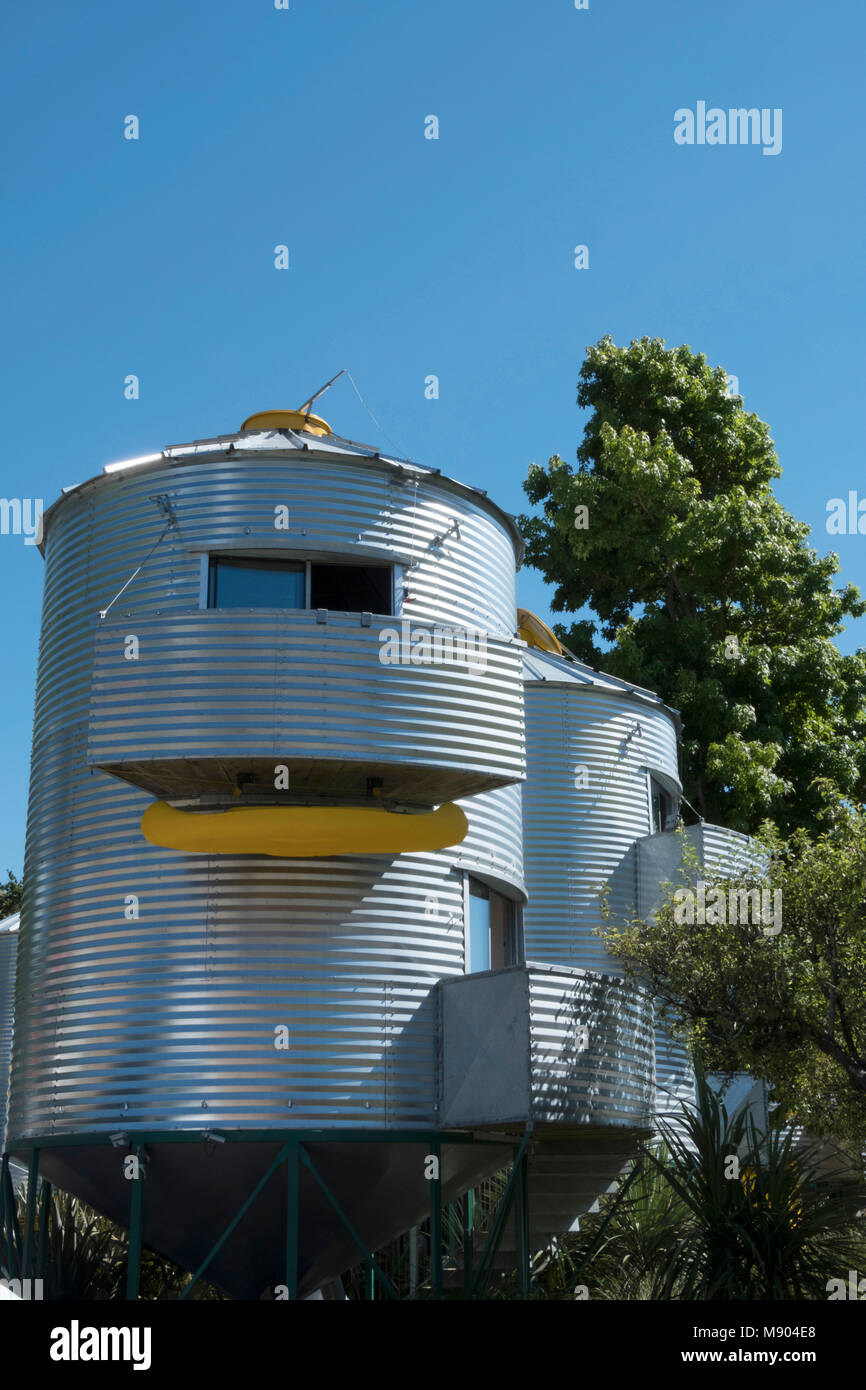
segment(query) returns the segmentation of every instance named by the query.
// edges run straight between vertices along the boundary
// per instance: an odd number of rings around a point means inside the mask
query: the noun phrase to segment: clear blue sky
[[[582,12],[569,0],[377,0],[293,0],[287,12],[267,0],[88,0],[87,5],[53,1],[5,8],[0,37],[6,258],[2,277],[4,425],[0,495],[54,499],[62,487],[98,473],[106,462],[235,428],[254,410],[294,405],[346,365],[385,431],[410,456],[486,489],[510,511],[523,510],[526,465],[557,452],[571,461],[584,424],[574,394],[585,346],[609,332],[619,344],[646,333],[689,344],[737,376],[746,405],[770,423],[784,470],[778,496],[842,562],[842,578],[866,586],[866,536],[828,537],[826,500],[866,486],[863,428],[864,21],[862,4],[779,0],[595,0]],[[0,536],[6,662],[2,693],[4,795],[0,804],[0,870],[21,869],[43,561],[20,537]],[[674,111],[697,105],[783,109],[783,151],[674,144]],[[392,449],[343,380],[321,405],[336,432]],[[536,574],[523,572],[520,601],[547,615],[547,591]],[[863,620],[840,639],[845,651],[866,643]],[[290,270],[272,268],[277,243],[290,247]],[[140,376],[140,400],[124,400],[124,377]],[[123,139],[124,117],[139,117],[140,140]],[[574,269],[573,247],[589,246],[589,270]],[[427,374],[440,377],[440,399],[424,399]],[[426,116],[439,117],[439,141],[424,139]]]

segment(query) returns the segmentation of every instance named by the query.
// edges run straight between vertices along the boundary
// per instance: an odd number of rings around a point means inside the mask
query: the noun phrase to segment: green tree
[[[10,868],[7,872],[7,880],[5,884],[0,883],[0,920],[15,913],[20,910],[23,887],[22,883]]]
[[[824,783],[861,803],[866,799],[866,651],[843,657],[832,640],[844,627],[844,615],[861,616],[866,607],[853,585],[837,591],[831,582],[840,565],[834,553],[822,559],[807,544],[809,528],[792,517],[774,496],[770,484],[781,472],[767,426],[727,392],[727,375],[686,346],[668,350],[661,339],[644,338],[620,349],[607,337],[589,349],[579,377],[578,404],[591,410],[575,470],[555,455],[544,468],[533,463],[523,488],[543,514],[521,518],[529,561],[555,585],[553,611],[595,614],[556,632],[580,659],[657,692],[684,717],[684,793],[704,818],[749,832],[768,817],[787,831],[802,825],[816,832]],[[595,635],[615,645],[601,650]]]
[[[668,885],[665,899],[650,921],[634,918],[624,926],[613,922],[601,931],[610,950],[624,964],[630,977],[649,984],[681,1036],[702,1050],[710,1070],[744,1071],[769,1080],[785,1117],[816,1135],[830,1135],[866,1144],[866,813],[841,805],[825,817],[823,832],[815,839],[800,829],[785,841],[768,825],[761,836],[768,856],[768,879],[712,879],[724,896],[723,911],[688,912],[683,886]],[[734,912],[730,894],[753,888],[772,894],[758,920],[754,905],[744,915],[739,897]],[[683,881],[695,887],[704,876],[686,847]]]

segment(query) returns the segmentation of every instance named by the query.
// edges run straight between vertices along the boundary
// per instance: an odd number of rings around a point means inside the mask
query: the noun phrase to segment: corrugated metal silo
[[[322,1131],[321,1165],[348,1213],[379,1243],[411,1224],[427,1194],[419,1154],[411,1153],[412,1179],[373,1202],[368,1194],[399,1166],[388,1135],[418,1128],[421,1156],[440,1115],[435,984],[465,969],[466,868],[518,903],[523,897],[519,786],[524,770],[521,652],[514,635],[516,528],[484,494],[427,470],[306,427],[296,419],[174,449],[70,489],[45,515],[45,593],[35,720],[19,996],[10,1100],[10,1148],[40,1151],[40,1171],[125,1221],[130,1193],[111,1142],[148,1145],[145,1239],[190,1266],[209,1249],[233,1203],[278,1145],[255,1134]],[[467,810],[469,834],[451,849],[330,858],[184,853],[147,843],[140,822],[155,796],[189,815],[255,806],[350,806],[418,813],[455,799]],[[297,607],[209,607],[209,577],[224,559],[270,563],[287,559],[304,568]],[[210,1271],[235,1293],[258,1296],[271,1258],[282,1260],[273,1200],[256,1225],[230,1241]],[[384,632],[440,627],[483,636],[486,658],[433,663],[381,662]],[[338,1272],[356,1255],[306,1175],[300,1282]],[[394,599],[348,611],[317,601],[317,592],[339,593],[341,563],[387,574]],[[479,1158],[448,1151],[452,1186],[466,1185]],[[328,1148],[323,1140],[337,1131],[381,1133],[383,1141]],[[288,770],[289,792],[274,797],[276,766]],[[169,1143],[172,1135],[202,1137],[199,1145]],[[288,1049],[274,1047],[280,1028],[288,1029]]]
[[[523,822],[529,901],[525,915],[526,950],[532,958],[620,975],[622,970],[593,931],[604,925],[602,892],[607,888],[611,910],[623,914],[636,907],[638,886],[631,851],[636,841],[652,831],[652,781],[662,785],[676,802],[681,791],[678,775],[676,718],[657,697],[578,663],[534,650],[525,656],[527,782],[523,792]]]

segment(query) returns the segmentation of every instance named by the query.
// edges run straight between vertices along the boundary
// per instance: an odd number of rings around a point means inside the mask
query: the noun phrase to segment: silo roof
[[[61,495],[43,514],[43,540],[39,548],[44,552],[44,536],[55,512],[68,497],[101,485],[116,472],[134,471],[143,474],[169,466],[184,466],[206,456],[272,453],[279,455],[294,452],[316,457],[352,460],[386,465],[405,477],[434,480],[446,489],[476,499],[501,522],[512,539],[517,565],[521,564],[524,552],[524,542],[515,517],[493,502],[486,491],[445,475],[441,471],[333,434],[319,437],[304,431],[268,427],[167,446],[157,452],[106,466],[101,473],[78,484],[63,488]]]
[[[524,654],[523,662],[525,683],[544,682],[560,686],[578,685],[595,687],[608,693],[620,693],[640,702],[663,710],[670,716],[676,727],[679,736],[681,729],[681,721],[679,712],[666,704],[656,693],[614,676],[598,671],[582,662],[535,649],[528,649]]]
[[[20,913],[17,912],[8,916],[0,921],[0,933],[15,931],[19,929],[20,919]]]

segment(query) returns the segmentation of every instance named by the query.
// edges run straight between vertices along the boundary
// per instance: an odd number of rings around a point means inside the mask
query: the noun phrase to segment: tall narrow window
[[[652,815],[652,833],[661,833],[675,828],[678,817],[678,806],[674,797],[654,776],[650,780]]]
[[[491,969],[490,910],[490,891],[487,886],[471,878],[469,886],[469,968],[472,973]]]
[[[509,899],[491,890],[490,897],[490,961],[492,969],[501,969],[516,962],[515,920],[516,913],[515,904]]]
[[[514,902],[478,880],[469,877],[469,892],[468,971],[474,973],[486,970],[504,968],[517,962],[517,916]]]

